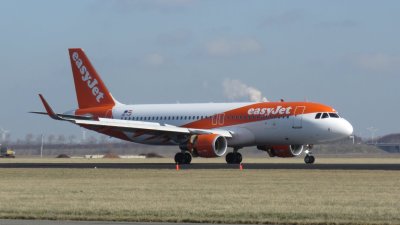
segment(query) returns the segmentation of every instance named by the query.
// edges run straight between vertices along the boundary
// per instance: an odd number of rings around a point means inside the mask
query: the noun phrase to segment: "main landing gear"
[[[307,164],[313,164],[315,162],[315,158],[309,150],[307,150],[305,151],[306,155],[304,159],[304,162]]]
[[[175,157],[174,158],[176,163],[179,164],[190,164],[192,160],[192,156],[190,152],[186,151],[184,152],[180,152],[176,153]]]
[[[234,149],[234,151],[226,154],[226,160],[227,164],[240,164],[242,161],[242,155],[237,151],[240,149]]]

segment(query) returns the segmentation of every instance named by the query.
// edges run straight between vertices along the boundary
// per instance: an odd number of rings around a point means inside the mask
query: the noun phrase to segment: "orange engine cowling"
[[[270,157],[294,157],[298,156],[303,152],[304,146],[302,145],[278,145],[276,146],[258,146],[256,147],[260,150],[267,151]]]
[[[198,135],[193,141],[193,150],[196,152],[198,156],[208,158],[216,157],[220,157],[224,155],[226,153],[227,147],[227,142],[226,138],[217,134],[201,134],[203,135]]]

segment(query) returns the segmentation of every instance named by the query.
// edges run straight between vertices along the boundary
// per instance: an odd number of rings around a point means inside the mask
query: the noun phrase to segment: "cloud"
[[[253,54],[261,52],[263,48],[262,44],[258,41],[254,39],[250,38],[248,38],[237,40],[230,40],[222,38],[212,40],[206,43],[205,46],[206,53],[211,56],[221,56],[225,57],[228,56],[232,56],[246,54]]]
[[[144,60],[145,64],[152,66],[160,66],[164,64],[165,64],[166,60],[165,57],[158,53],[150,53],[144,57]]]
[[[301,11],[297,10],[293,10],[291,11],[290,11],[275,15],[266,17],[261,23],[261,27],[265,27],[278,26],[287,25],[295,23],[303,19],[304,17],[304,13]]]
[[[267,98],[262,96],[262,95],[261,91],[253,87],[249,86],[245,84],[239,80],[233,79],[225,79],[222,84],[224,92],[224,96],[228,98],[230,100],[248,100],[256,102],[266,102]]]
[[[374,72],[388,72],[400,70],[400,56],[390,55],[382,53],[375,53],[373,54],[363,54],[357,57],[356,56],[355,62],[357,66],[363,69]]]

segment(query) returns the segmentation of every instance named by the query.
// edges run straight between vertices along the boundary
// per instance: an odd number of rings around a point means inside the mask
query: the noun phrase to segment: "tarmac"
[[[176,165],[172,163],[0,163],[0,168],[29,168],[33,169],[37,168],[58,169],[94,169],[92,168],[101,169],[176,169]],[[282,163],[249,163],[247,164],[242,164],[242,169],[247,169],[270,170],[275,169],[298,170],[387,170],[396,171],[400,170],[400,164],[316,164]],[[180,165],[179,168],[186,170],[196,170],[200,169],[204,170],[227,169],[239,169],[240,167],[237,163],[236,165],[221,163],[194,163],[189,165]]]

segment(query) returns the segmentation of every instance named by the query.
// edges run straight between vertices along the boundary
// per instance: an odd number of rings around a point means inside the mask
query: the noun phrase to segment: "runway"
[[[58,168],[67,169],[94,169],[92,168],[101,169],[176,169],[176,165],[171,163],[0,163],[0,168],[41,168],[54,169]],[[400,164],[312,164],[286,163],[252,163],[246,164],[242,164],[243,169],[251,169],[268,170],[277,169],[300,170],[389,170],[396,171],[400,170]],[[239,165],[230,165],[223,163],[194,163],[189,165],[180,165],[180,169],[186,170],[211,169],[209,170],[218,169],[239,169]]]

